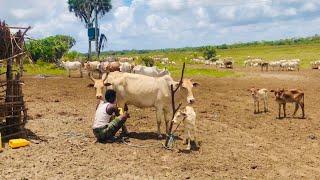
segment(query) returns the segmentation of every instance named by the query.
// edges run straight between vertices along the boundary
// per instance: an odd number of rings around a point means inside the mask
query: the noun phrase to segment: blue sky
[[[320,34],[320,0],[112,0],[113,7],[112,11],[100,19],[100,26],[101,32],[107,35],[109,41],[106,50],[140,49],[151,49],[179,47],[254,41],[255,40],[273,40],[283,38],[307,36],[316,34]],[[0,19],[5,19],[8,24],[24,26],[31,25],[32,29],[29,34],[32,38],[40,38],[57,34],[65,34],[73,36],[77,41],[76,45],[73,49],[86,53],[88,45],[86,31],[84,24],[69,12],[66,0],[0,0]]]

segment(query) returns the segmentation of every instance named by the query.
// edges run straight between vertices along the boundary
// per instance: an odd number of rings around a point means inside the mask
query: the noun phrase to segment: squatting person
[[[127,111],[127,107],[124,108],[124,114],[120,115],[118,107],[116,105],[116,92],[113,90],[107,90],[105,94],[105,103],[104,101],[100,101],[98,105],[96,110],[94,122],[92,128],[93,128],[93,132],[98,141],[99,142],[103,143],[109,141],[114,142],[115,140],[115,135],[120,128],[122,128],[128,118],[130,117]],[[115,118],[113,117],[116,116]]]

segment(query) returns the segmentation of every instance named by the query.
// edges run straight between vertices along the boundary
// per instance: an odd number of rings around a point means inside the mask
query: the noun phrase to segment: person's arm
[[[117,116],[121,115],[120,114],[118,107],[115,105],[111,104],[107,107],[106,111],[108,115],[113,115],[113,113]]]

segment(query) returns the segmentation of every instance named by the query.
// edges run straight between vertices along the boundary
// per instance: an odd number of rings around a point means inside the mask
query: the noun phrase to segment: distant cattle
[[[125,63],[120,63],[120,72],[124,72],[131,73],[134,67],[134,64],[130,64],[129,62],[123,62]]]
[[[84,63],[84,69],[88,72],[88,76],[90,73],[98,72],[100,77],[100,73],[99,68],[100,62],[98,61],[91,61],[93,62],[87,61],[89,62]]]
[[[170,75],[169,71],[165,69],[161,70],[160,70],[155,67],[148,67],[140,65],[133,67],[133,73],[138,74],[140,74],[152,77],[159,77],[167,75]]]
[[[74,62],[66,61],[68,62],[61,61],[62,66],[67,70],[68,76],[69,77],[71,77],[71,72],[69,71],[74,70],[79,70],[81,79],[83,77],[82,70],[82,63],[78,61],[72,61]]]
[[[314,61],[310,63],[312,69],[320,69],[320,60],[316,61]]]
[[[100,63],[98,68],[101,73],[105,73],[109,72],[120,71],[120,63],[116,61],[117,62],[105,62],[107,61],[103,62]]]

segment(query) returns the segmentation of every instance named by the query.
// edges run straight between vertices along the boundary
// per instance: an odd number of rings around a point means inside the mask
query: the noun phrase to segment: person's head
[[[115,103],[116,99],[116,92],[114,90],[110,90],[110,89],[106,91],[105,96],[105,100],[110,103]]]

